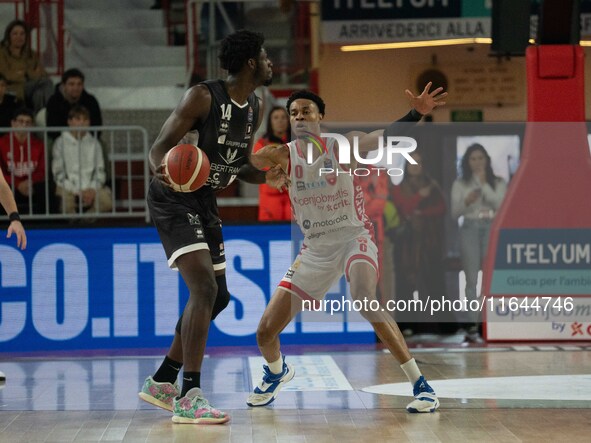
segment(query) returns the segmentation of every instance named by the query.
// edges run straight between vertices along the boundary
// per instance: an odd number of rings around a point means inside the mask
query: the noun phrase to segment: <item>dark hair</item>
[[[25,44],[23,48],[23,53],[27,54],[27,55],[31,56],[32,52],[29,45],[29,39],[30,33],[28,25],[23,20],[15,19],[6,26],[3,39],[1,45],[8,48],[10,45],[10,35],[13,29],[18,26],[24,28],[26,37]]]
[[[261,51],[264,41],[264,37],[262,33],[254,32],[243,29],[227,36],[222,40],[219,55],[220,64],[221,68],[225,69],[231,74],[237,74],[250,59],[257,60]]]
[[[289,98],[287,102],[286,107],[289,114],[291,104],[298,99],[307,99],[313,101],[317,106],[320,112],[323,116],[325,113],[325,104],[321,97],[314,93],[308,90],[299,90],[292,93]]]
[[[481,144],[475,143],[468,147],[465,153],[462,158],[461,163],[461,179],[465,182],[469,182],[472,178],[472,171],[469,164],[469,156],[476,151],[482,152],[486,160],[485,172],[486,174],[486,182],[490,185],[492,189],[495,189],[496,179],[497,178],[492,170],[491,159],[488,153],[484,147]]]
[[[8,82],[5,76],[0,71],[0,81],[4,81],[5,83],[9,83]]]
[[[78,116],[83,117],[84,117],[90,120],[90,114],[89,110],[85,107],[81,105],[74,105],[70,110],[68,113],[68,120]]]
[[[85,78],[84,74],[78,69],[76,68],[72,68],[67,70],[62,74],[61,82],[65,84],[69,78],[81,78],[84,83]]]
[[[276,111],[280,110],[285,113],[287,111],[281,106],[275,106],[271,108],[271,109],[267,117],[266,131],[263,137],[271,142],[276,143],[284,143],[284,141],[282,140],[273,133],[272,123],[271,122],[272,114]],[[288,124],[286,132],[289,141],[291,134],[291,128],[289,120],[289,114],[287,114],[288,119]]]
[[[19,107],[21,108],[18,108],[14,111],[12,116],[12,120],[16,120],[19,116],[24,115],[29,116],[34,122],[34,114],[32,110],[28,108],[24,107]]]

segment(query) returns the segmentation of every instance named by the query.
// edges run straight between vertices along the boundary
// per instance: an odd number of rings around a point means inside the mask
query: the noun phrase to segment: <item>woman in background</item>
[[[258,221],[291,221],[291,208],[289,194],[288,192],[281,192],[265,184],[259,185],[259,204]],[[275,143],[280,145],[290,141],[291,129],[289,121],[289,117],[285,108],[280,106],[274,106],[268,114],[266,132],[256,143],[252,152],[256,152],[264,146]]]
[[[21,20],[13,20],[6,27],[3,39],[0,45],[0,71],[6,79],[8,85],[7,89],[36,113],[45,106],[48,99],[53,93],[53,85],[44,68],[37,53],[30,48],[30,35],[29,30],[25,22]]]
[[[468,147],[461,161],[461,176],[453,182],[451,194],[451,214],[454,219],[463,218],[463,222],[460,228],[460,249],[462,265],[464,270],[466,283],[465,292],[468,303],[478,298],[477,289],[478,273],[481,269],[487,251],[490,229],[492,221],[503,200],[507,187],[506,182],[501,178],[495,175],[492,168],[490,156],[482,145],[475,143]],[[481,312],[473,316],[473,320],[468,327],[467,341],[481,343],[482,339],[479,330],[481,319]]]

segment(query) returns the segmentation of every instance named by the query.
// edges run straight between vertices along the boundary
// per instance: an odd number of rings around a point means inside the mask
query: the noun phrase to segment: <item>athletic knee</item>
[[[211,319],[214,320],[220,312],[221,313],[228,305],[231,297],[229,292],[227,288],[226,282],[225,275],[216,277],[217,287],[217,294],[214,305]]]
[[[256,336],[258,345],[261,346],[267,345],[275,339],[275,335],[270,327],[269,323],[262,319],[257,328]]]
[[[375,321],[375,312],[379,311],[381,307],[376,297],[376,292],[374,288],[366,285],[363,285],[351,290],[351,296],[355,303],[356,307],[355,309],[368,321]]]
[[[218,289],[218,285],[214,279],[204,278],[206,279],[200,280],[198,284],[191,285],[189,288],[190,296],[190,302],[198,306],[204,305],[208,305],[213,308],[217,295]]]

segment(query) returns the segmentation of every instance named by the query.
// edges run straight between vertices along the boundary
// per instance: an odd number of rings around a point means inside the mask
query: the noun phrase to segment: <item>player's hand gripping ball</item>
[[[199,148],[191,144],[180,144],[168,151],[163,160],[164,168],[164,173],[171,187],[178,192],[192,192],[200,188],[206,183],[210,170],[210,163],[206,154]]]

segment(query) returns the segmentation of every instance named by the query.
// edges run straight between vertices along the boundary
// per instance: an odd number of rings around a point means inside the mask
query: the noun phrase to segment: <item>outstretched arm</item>
[[[251,162],[256,168],[261,169],[273,168],[279,164],[286,173],[288,168],[289,152],[288,146],[284,144],[282,145],[271,144],[266,146],[265,146],[251,156]]]
[[[289,147],[286,145],[268,145],[251,155],[250,160],[253,168],[260,172],[260,170],[268,169],[265,173],[265,179],[264,183],[277,189],[282,190],[289,186],[288,163],[289,165]]]
[[[384,129],[373,131],[369,133],[356,132],[351,132],[346,135],[351,144],[356,135],[359,145],[359,152],[368,152],[377,149],[380,138],[385,136],[402,135],[402,131],[403,125],[400,124],[418,122],[423,116],[431,112],[437,107],[445,105],[444,99],[448,94],[444,92],[442,87],[436,88],[433,92],[429,92],[433,82],[429,82],[420,95],[415,96],[408,88],[405,92],[409,100],[412,109],[407,114]]]
[[[7,238],[11,237],[13,233],[16,235],[17,241],[17,247],[24,250],[26,248],[27,242],[26,233],[18,215],[17,205],[11,190],[3,175],[2,171],[0,169],[0,203],[10,217],[10,224],[7,233]]]
[[[388,136],[401,135],[401,123],[407,123],[417,122],[425,115],[431,113],[436,107],[443,106],[447,103],[443,100],[447,97],[448,93],[443,91],[443,87],[439,87],[434,90],[435,91],[429,92],[433,82],[429,82],[419,96],[415,96],[409,89],[405,90],[405,93],[409,100],[412,110],[399,120],[394,122],[385,129],[383,135],[387,137]]]

